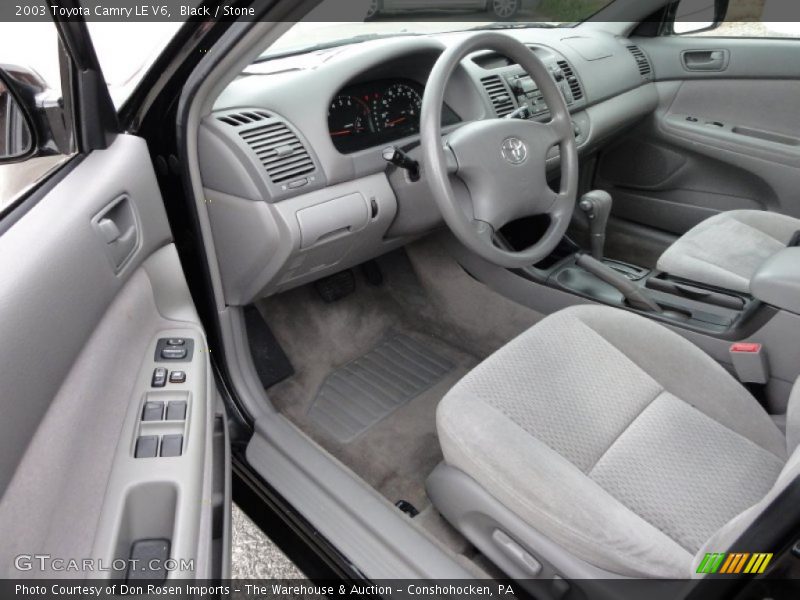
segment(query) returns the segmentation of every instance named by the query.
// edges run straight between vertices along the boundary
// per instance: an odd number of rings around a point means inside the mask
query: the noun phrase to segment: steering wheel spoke
[[[539,146],[544,147],[548,150],[554,146],[562,143],[566,138],[562,121],[551,120],[551,121],[544,123],[533,121],[525,121],[525,126],[523,129],[525,136],[531,140]]]
[[[453,175],[458,174],[459,167],[458,160],[455,153],[453,149],[448,142],[445,142],[444,147],[443,145],[445,160],[446,170],[448,174]]]
[[[483,243],[489,246],[494,246],[495,229],[490,223],[476,219],[471,219],[471,225],[477,237],[482,240]]]

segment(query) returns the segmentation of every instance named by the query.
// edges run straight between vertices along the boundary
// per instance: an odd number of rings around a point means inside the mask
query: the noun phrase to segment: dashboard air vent
[[[584,95],[583,90],[579,81],[573,70],[572,66],[566,60],[559,60],[557,63],[559,67],[563,72],[570,88],[573,99],[575,101],[582,99]]]
[[[512,98],[501,76],[495,75],[480,79],[486,91],[498,117],[503,117],[513,112],[516,108]]]
[[[626,47],[631,53],[636,61],[641,76],[646,79],[649,78],[652,72],[652,66],[648,58],[642,50],[637,45],[630,45]]]
[[[263,111],[244,111],[237,113],[231,113],[218,117],[218,120],[229,125],[236,127],[272,118],[270,114]]]
[[[316,167],[313,160],[304,146],[295,133],[291,131],[285,123],[277,122],[263,125],[241,132],[241,137],[254,152],[266,170],[268,175],[273,183],[277,184],[298,179],[314,171]]]

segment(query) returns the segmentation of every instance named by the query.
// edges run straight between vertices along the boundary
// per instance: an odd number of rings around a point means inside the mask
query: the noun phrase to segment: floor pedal
[[[416,517],[420,513],[410,502],[403,500],[398,500],[395,504],[396,507],[408,515],[412,518]]]
[[[376,260],[371,260],[361,265],[362,272],[367,283],[375,287],[377,287],[383,284],[384,278],[379,265]]]
[[[342,299],[355,291],[355,278],[352,270],[346,270],[317,281],[314,285],[317,292],[325,303],[332,303]]]

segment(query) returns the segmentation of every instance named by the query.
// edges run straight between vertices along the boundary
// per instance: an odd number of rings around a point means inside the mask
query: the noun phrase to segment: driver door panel
[[[204,332],[192,303],[172,238],[146,144],[141,138],[119,134],[109,148],[92,152],[0,236],[0,337],[5,343],[0,369],[0,495],[0,526],[4,540],[0,553],[3,577],[95,577],[124,579],[138,575],[125,570],[65,570],[65,562],[41,564],[24,557],[42,553],[63,561],[92,559],[94,567],[131,556],[135,542],[146,538],[166,541],[167,558],[184,559],[168,576],[215,577],[228,569],[212,556],[214,519],[225,521],[226,507],[213,497],[227,474],[212,471],[213,440],[218,415]],[[173,457],[135,458],[138,437],[156,436],[162,451],[166,436],[182,435],[181,447]],[[190,340],[193,349],[189,361],[164,362],[157,353],[158,341],[169,337]],[[142,421],[147,401],[186,403],[184,419]],[[186,381],[153,388],[152,376],[156,366],[186,373]],[[120,236],[110,240],[97,225],[103,219],[114,220]],[[167,572],[143,573],[158,580]]]

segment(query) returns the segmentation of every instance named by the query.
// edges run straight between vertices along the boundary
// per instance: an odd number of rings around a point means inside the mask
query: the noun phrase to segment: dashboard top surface
[[[327,186],[376,173],[386,169],[380,152],[389,144],[411,149],[419,143],[419,108],[429,74],[442,52],[472,33],[458,32],[369,41],[295,56],[278,58],[250,66],[221,93],[205,123],[210,126],[220,114],[235,110],[263,109],[279,117],[292,127],[313,158]],[[555,74],[563,61],[569,65],[580,88],[580,97],[568,103],[573,114],[648,83],[642,79],[636,60],[627,47],[631,42],[601,31],[576,29],[533,29],[502,32],[528,44]],[[452,74],[444,98],[447,107],[443,112],[445,134],[460,123],[502,116],[498,107],[504,101],[517,108],[521,99],[511,88],[523,69],[486,50],[468,56]],[[541,106],[537,106],[536,119],[548,118]],[[528,88],[527,92],[533,103],[536,90]],[[489,90],[491,81],[503,90]],[[598,50],[587,54],[587,46]]]

